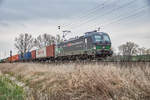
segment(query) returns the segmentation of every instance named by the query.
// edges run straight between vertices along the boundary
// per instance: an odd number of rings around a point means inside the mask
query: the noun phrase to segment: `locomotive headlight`
[[[110,47],[110,50],[112,50],[112,47]]]
[[[92,48],[96,50],[96,46],[95,46]]]
[[[105,49],[105,46],[101,47],[104,49]]]

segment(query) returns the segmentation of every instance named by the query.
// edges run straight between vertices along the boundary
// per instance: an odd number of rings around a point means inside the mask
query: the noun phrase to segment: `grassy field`
[[[0,71],[4,74],[9,74],[15,77],[20,81],[24,82],[27,86],[29,86],[32,92],[31,91],[31,96],[33,96],[33,100],[150,100],[150,64],[148,63],[127,64],[122,66],[119,64],[109,64],[105,63],[89,64],[79,64],[75,63],[65,64],[61,64],[57,65],[53,64],[43,64],[23,63],[19,63],[15,64],[0,64]]]
[[[20,87],[15,84],[10,80],[4,76],[2,75],[0,75],[0,100],[24,100],[25,99],[25,95],[23,90],[24,89]]]

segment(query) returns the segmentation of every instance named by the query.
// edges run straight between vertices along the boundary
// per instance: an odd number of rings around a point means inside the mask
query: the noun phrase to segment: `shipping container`
[[[46,58],[46,47],[44,47],[44,48],[36,50],[36,58]]]
[[[31,55],[32,59],[36,59],[36,50],[32,50],[34,51],[31,51]]]
[[[18,61],[19,59],[19,55],[18,54],[13,56],[12,57],[11,61],[14,62]]]
[[[31,52],[28,52],[24,54],[20,54],[19,57],[19,61],[21,61],[30,60],[32,56],[31,57]]]
[[[24,54],[24,60],[30,60],[31,58],[31,52],[28,52]]]
[[[8,57],[8,61],[11,62],[12,57]]]
[[[51,46],[47,46],[46,49],[46,53],[47,57],[54,57],[55,55],[55,45],[49,45]]]
[[[21,54],[19,54],[19,61],[23,61],[24,60],[24,56]]]

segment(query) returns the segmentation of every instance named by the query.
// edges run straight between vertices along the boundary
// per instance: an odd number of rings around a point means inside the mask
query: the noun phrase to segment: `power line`
[[[82,16],[76,16],[76,18],[80,18],[78,19],[86,17],[90,14],[91,14],[101,7],[102,5],[103,7],[105,3],[109,1],[107,0],[105,0],[105,1],[94,8],[91,9],[86,11],[87,13],[88,11],[88,13]],[[72,22],[71,24],[65,25],[65,27],[73,24]]]
[[[145,7],[141,7],[137,12],[125,17],[120,18],[109,23],[103,26],[107,26],[115,23],[123,20],[131,17],[135,16],[143,11],[147,8],[149,7],[143,6]]]
[[[110,19],[114,21],[110,21],[113,22],[117,19],[123,18],[121,17],[126,15],[128,14],[124,14],[123,12],[123,14],[112,19]],[[131,10],[133,11],[129,13],[135,13],[134,12],[139,10],[140,9],[144,8],[146,5],[145,5],[141,7],[140,7],[137,9]],[[128,13],[130,12],[126,12]],[[109,23],[110,23],[111,22],[109,22]],[[105,23],[105,25],[106,25],[106,24]],[[92,26],[93,26],[93,25],[92,24]]]
[[[108,2],[108,0],[106,0],[105,2],[102,3],[102,4],[100,4],[96,7],[95,8],[91,9],[91,11],[89,10],[89,11],[87,11],[88,13],[85,15],[77,17],[78,19],[82,19],[88,17],[89,15],[92,15],[92,14],[96,13],[97,10],[99,10],[99,9],[104,9],[105,8],[105,6],[104,7],[105,3],[107,3]],[[67,26],[73,25],[74,23],[69,24],[64,26],[64,27],[67,27]],[[78,22],[80,22],[79,20]],[[103,6],[101,7],[101,6]],[[76,23],[75,24],[76,24]]]
[[[101,17],[103,17],[109,15],[109,14],[114,12],[115,11],[125,7],[136,1],[137,0],[132,0],[132,1],[118,7],[111,10],[100,16]],[[76,27],[74,28],[78,28],[78,26],[81,26],[88,23],[97,19],[97,17],[95,17],[95,18],[87,20],[87,21],[81,24],[80,24]],[[99,15],[98,14],[98,16],[99,16]]]
[[[125,7],[131,4],[132,3],[133,3],[138,0],[133,0],[120,6],[111,10],[107,12],[101,16],[100,17],[106,16],[111,13],[115,11]],[[90,22],[97,19],[97,17],[90,19],[85,22],[80,24],[75,27],[71,27],[74,28],[79,28],[79,25],[81,28],[81,26]],[[99,15],[98,14],[98,16],[99,16]]]

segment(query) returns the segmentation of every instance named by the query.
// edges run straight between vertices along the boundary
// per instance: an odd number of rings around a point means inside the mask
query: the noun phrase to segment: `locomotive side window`
[[[85,44],[87,44],[87,38],[85,38]]]
[[[91,36],[87,38],[87,48],[90,49],[92,48],[92,37]]]

